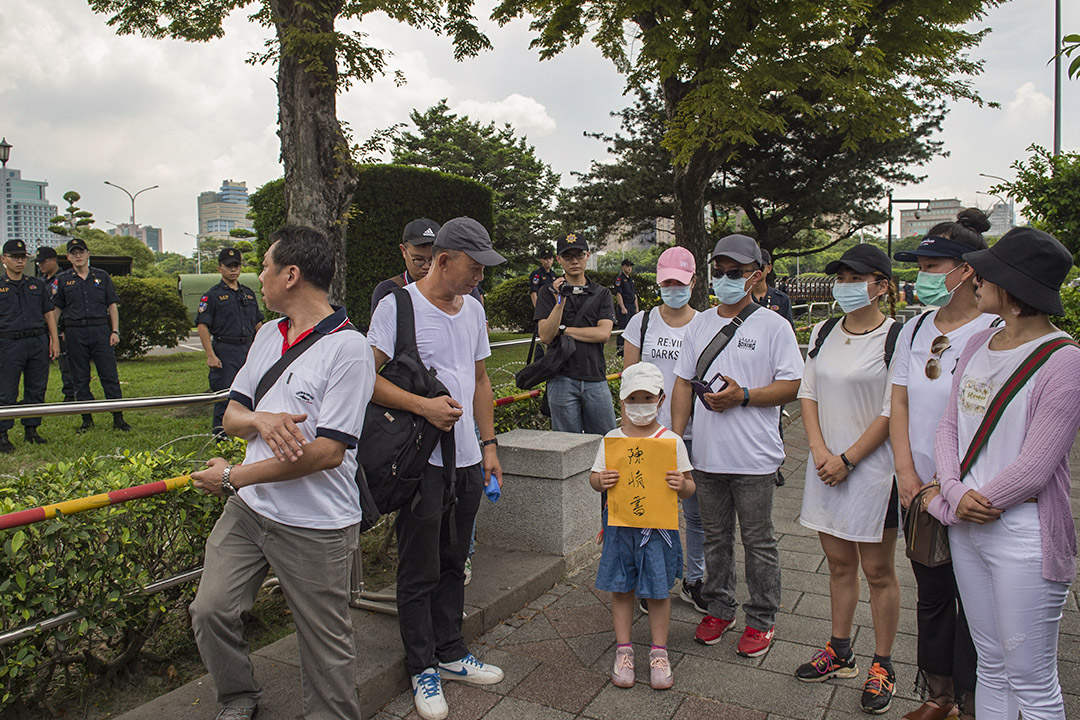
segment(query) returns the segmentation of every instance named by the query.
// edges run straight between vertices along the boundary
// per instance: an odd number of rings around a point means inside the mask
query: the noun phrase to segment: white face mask
[[[646,426],[651,424],[657,416],[658,410],[658,403],[624,403],[625,411],[627,416],[634,425],[639,426]]]

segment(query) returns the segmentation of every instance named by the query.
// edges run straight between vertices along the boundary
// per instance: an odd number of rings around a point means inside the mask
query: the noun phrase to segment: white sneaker
[[[503,681],[504,673],[500,668],[490,664],[483,663],[469,653],[463,659],[453,662],[439,664],[440,673],[447,679],[452,679],[480,685],[490,685]]]
[[[471,557],[466,559],[464,567],[464,585],[468,586],[471,581],[472,575],[472,570]]]
[[[449,716],[448,707],[443,691],[439,672],[432,668],[429,668],[411,678],[414,697],[414,703],[417,713],[426,720],[443,720]]]

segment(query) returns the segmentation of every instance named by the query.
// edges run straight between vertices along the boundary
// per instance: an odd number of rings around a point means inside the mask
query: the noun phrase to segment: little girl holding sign
[[[630,688],[635,682],[633,649],[630,642],[635,596],[647,599],[652,646],[649,657],[651,687],[658,690],[671,688],[673,679],[666,648],[670,622],[670,590],[682,572],[682,554],[678,529],[677,498],[695,494],[689,457],[682,439],[656,422],[658,407],[663,401],[663,375],[657,366],[643,361],[624,369],[620,392],[622,404],[621,427],[609,432],[601,443],[589,479],[594,490],[609,492],[609,504],[604,511],[604,544],[596,581],[597,589],[612,592],[612,614],[617,646],[611,682],[618,687]]]

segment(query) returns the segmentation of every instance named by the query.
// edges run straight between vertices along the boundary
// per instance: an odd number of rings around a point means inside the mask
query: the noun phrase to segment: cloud
[[[1017,88],[1012,99],[1008,104],[1006,110],[1006,120],[1009,125],[1016,127],[1025,125],[1033,120],[1048,117],[1053,112],[1053,101],[1045,94],[1037,90],[1034,83],[1029,81],[1024,83]]]
[[[548,113],[544,105],[532,98],[514,93],[499,101],[462,100],[453,107],[454,112],[467,115],[474,120],[483,122],[508,123],[516,130],[518,134],[542,137],[556,132],[557,123]]]

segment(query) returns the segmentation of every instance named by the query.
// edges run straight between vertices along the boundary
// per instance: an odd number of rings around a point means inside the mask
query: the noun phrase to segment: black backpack
[[[450,498],[454,498],[453,483],[456,478],[454,432],[441,432],[423,417],[404,410],[389,408],[370,402],[367,407],[358,452],[357,482],[363,495],[364,480],[379,513],[384,514],[395,511],[409,503],[415,508],[420,498],[418,491],[423,472],[436,445],[441,445],[444,462],[444,477]],[[427,398],[451,395],[436,376],[436,371],[425,366],[417,350],[412,300],[408,290],[397,288],[392,291],[397,304],[397,327],[394,355],[381,370],[382,377],[406,391]],[[365,507],[364,525],[368,525],[370,515]]]
[[[816,358],[827,336],[842,319],[841,315],[827,319],[822,325],[815,339],[814,347],[809,350],[807,354],[808,358]],[[884,345],[883,359],[887,369],[891,364],[898,337],[902,328],[902,323],[894,322],[888,330]],[[918,325],[914,331],[918,332]]]

